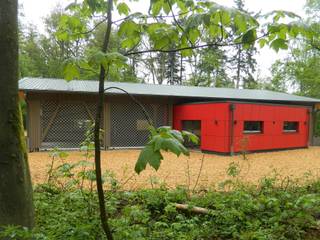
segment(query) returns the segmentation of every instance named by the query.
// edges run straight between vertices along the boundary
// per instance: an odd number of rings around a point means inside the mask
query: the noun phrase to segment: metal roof
[[[210,99],[248,100],[253,101],[289,102],[312,103],[320,103],[320,99],[316,99],[289,94],[265,90],[240,89],[224,88],[203,87],[162,85],[135,83],[113,82],[105,82],[105,88],[110,87],[118,87],[125,90],[131,94],[138,95],[166,96],[175,97]],[[64,79],[34,78],[27,77],[20,80],[19,83],[19,89],[29,92],[54,92],[87,93],[98,93],[98,81],[88,80],[73,80],[68,82]],[[123,94],[120,90],[110,90],[105,94]]]

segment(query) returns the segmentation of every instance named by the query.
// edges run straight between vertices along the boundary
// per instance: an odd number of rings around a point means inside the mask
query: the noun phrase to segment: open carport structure
[[[265,90],[256,90],[200,87],[159,85],[132,83],[106,82],[106,87],[119,87],[134,95],[145,107],[155,126],[170,125],[178,129],[184,129],[192,131],[199,135],[201,139],[200,149],[214,152],[229,153],[241,151],[241,144],[247,144],[248,150],[266,150],[284,148],[306,147],[312,144],[314,120],[314,114],[318,107],[320,100]],[[56,147],[63,148],[78,148],[84,137],[88,124],[95,118],[98,87],[98,81],[75,80],[68,82],[62,79],[25,78],[19,81],[20,95],[24,97],[27,103],[27,129],[30,152]],[[103,142],[104,148],[121,148],[140,147],[144,145],[148,138],[148,124],[140,108],[124,93],[115,89],[106,92],[103,113],[102,127],[104,131]],[[288,142],[287,146],[282,144]]]

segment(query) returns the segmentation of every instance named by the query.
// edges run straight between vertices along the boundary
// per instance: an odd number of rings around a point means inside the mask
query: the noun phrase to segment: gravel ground
[[[236,178],[241,181],[256,184],[264,177],[270,177],[278,174],[280,179],[304,179],[308,176],[315,177],[319,177],[320,169],[320,147],[311,147],[308,149],[303,149],[263,153],[247,154],[247,160],[243,160],[243,156],[220,156],[212,154],[203,154],[199,152],[191,152],[190,158],[181,155],[178,159],[174,154],[164,153],[165,158],[157,172],[149,167],[139,175],[134,174],[134,166],[140,150],[111,150],[102,152],[102,166],[103,170],[109,170],[113,172],[124,189],[132,189],[153,187],[160,184],[165,184],[170,187],[174,187],[180,185],[188,186],[193,189],[199,174],[199,170],[203,159],[203,165],[201,174],[197,184],[197,188],[217,187],[220,183],[232,178],[226,174],[230,163],[234,162],[240,166],[240,173]],[[48,152],[29,153],[29,161],[33,183],[36,184],[46,182],[48,166],[51,161]],[[83,159],[81,152],[70,152],[66,161],[71,162],[76,162]],[[56,166],[61,162],[57,161]]]

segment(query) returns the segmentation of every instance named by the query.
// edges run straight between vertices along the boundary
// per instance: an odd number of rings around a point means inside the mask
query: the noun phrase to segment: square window
[[[244,125],[243,132],[246,133],[262,133],[263,131],[263,122],[261,121],[244,121]]]
[[[283,132],[298,132],[299,126],[299,122],[289,121],[285,121],[283,124]]]

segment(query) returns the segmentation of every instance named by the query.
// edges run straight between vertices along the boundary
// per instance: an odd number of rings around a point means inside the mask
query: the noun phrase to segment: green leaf
[[[136,45],[136,42],[134,38],[128,38],[124,39],[121,43],[121,47],[125,49],[127,48],[131,48]]]
[[[174,130],[169,126],[163,126],[156,129],[150,126],[150,134],[151,132],[150,140],[141,152],[135,166],[135,170],[138,174],[145,169],[147,164],[150,164],[156,171],[160,166],[162,158],[161,150],[172,152],[178,156],[180,156],[182,152],[185,155],[189,156],[189,152],[187,148],[183,146],[184,140],[184,136],[188,136],[193,142],[197,142],[198,138],[193,134],[185,131],[180,133],[178,130]]]
[[[142,171],[146,168],[147,163],[148,163],[156,170],[158,170],[159,167],[162,159],[163,159],[163,157],[160,152],[161,151],[154,151],[153,146],[149,144],[144,147],[144,148],[140,153],[140,154],[135,166],[135,172],[139,174]]]
[[[58,39],[58,40],[63,41],[67,41],[69,38],[69,34],[65,31],[59,31],[55,33],[55,34]]]
[[[200,31],[196,28],[192,29],[189,31],[189,38],[192,43],[195,44],[197,40],[198,40],[200,35]]]
[[[247,30],[247,26],[245,17],[241,14],[236,14],[235,19],[234,17],[234,22],[238,30],[238,32],[245,32]]]
[[[164,138],[159,135],[155,136],[152,140],[152,141],[154,145],[154,151],[158,151],[161,150],[163,141],[164,141]]]
[[[106,54],[101,51],[97,51],[93,53],[92,53],[90,57],[89,58],[89,62],[88,62],[90,66],[98,66],[103,65],[105,69],[107,67]]]
[[[196,135],[188,131],[182,131],[182,136],[186,138],[190,141],[195,144],[198,144],[200,140],[199,139]]]
[[[182,153],[186,155],[188,155],[188,151],[177,139],[171,138],[167,138],[169,139],[164,139],[161,146],[163,150],[172,152],[178,156],[182,155],[180,154]]]
[[[153,126],[150,125],[149,127],[149,131],[151,135],[152,136],[156,136],[157,134],[157,129]]]
[[[80,73],[78,68],[75,63],[71,62],[70,62],[66,64],[64,68],[64,71],[63,71],[65,79],[69,81],[75,79],[80,78]]]
[[[287,50],[288,49],[288,45],[286,40],[279,38],[274,40],[273,40],[270,45],[270,47],[274,49],[277,52],[281,49]]]
[[[138,24],[131,20],[127,20],[123,22],[120,25],[118,33],[119,36],[124,36],[131,37],[129,36],[135,33],[140,31],[138,30],[140,29]]]
[[[118,13],[121,15],[126,15],[126,16],[130,13],[130,9],[126,3],[122,2],[123,3],[119,3],[117,6]]]
[[[253,29],[249,29],[246,33],[243,34],[242,38],[241,38],[243,43],[246,44],[253,44],[256,39],[256,28],[251,28]]]
[[[109,66],[113,65],[119,68],[126,66],[126,64],[127,58],[118,52],[105,53],[101,51],[97,51],[92,54],[91,55],[89,59],[89,65],[92,66],[98,66],[102,65],[105,69]]]
[[[163,133],[168,132],[173,128],[170,126],[162,126],[157,129],[159,133]]]
[[[186,49],[181,51],[181,55],[184,57],[188,57],[192,56],[193,52],[191,49]]]
[[[150,166],[151,166],[157,171],[159,169],[161,162],[161,161],[163,158],[162,153],[161,155],[160,151],[157,151],[153,153],[152,157],[149,158],[149,162]]]
[[[267,40],[265,39],[261,39],[258,41],[259,43],[260,48],[262,48],[266,45],[264,44],[267,44]]]
[[[221,13],[218,12],[214,13],[211,17],[211,21],[213,24],[218,26],[220,22],[220,14]]]
[[[177,0],[177,4],[181,12],[186,12],[187,10],[186,4],[185,1],[181,0]]]
[[[209,29],[209,35],[214,38],[218,36],[219,36],[220,32],[220,27],[219,27],[215,25],[210,25],[208,31]]]
[[[127,20],[123,22],[122,22],[119,28],[118,35],[119,36],[122,38],[121,45],[124,48],[131,48],[138,44],[139,43],[141,39],[140,34],[140,25],[131,20]]]
[[[147,154],[152,155],[147,151],[151,151],[150,148],[150,146],[145,147],[142,151],[141,151],[138,159],[135,165],[135,172],[139,174],[140,174],[141,171],[145,170],[146,166],[148,162],[147,156],[149,155]]]
[[[285,39],[287,38],[288,29],[286,25],[282,25],[280,28],[279,32],[277,33],[278,37],[278,38]]]
[[[231,23],[231,17],[228,11],[222,11],[220,12],[221,16],[221,23],[225,26],[229,26]]]
[[[164,3],[163,2],[162,0],[156,0],[155,2],[154,0],[151,6],[151,12],[153,16],[155,16],[159,15],[160,12],[162,8]]]
[[[165,13],[166,14],[168,15],[169,14],[171,10],[169,4],[166,2],[164,2],[164,4],[162,6]]]
[[[118,67],[122,67],[126,65],[127,58],[125,56],[118,52],[110,52],[112,53],[107,53],[105,56],[105,57],[107,64],[111,65],[112,64],[116,65]]]
[[[85,0],[85,1],[88,5],[89,7],[92,11],[93,13],[96,9],[97,4],[96,0]]]
[[[184,140],[183,136],[181,132],[177,130],[171,130],[170,132],[176,139],[182,143],[184,142]]]

